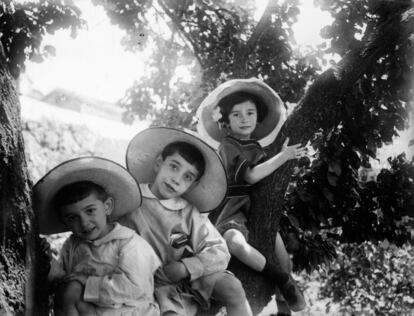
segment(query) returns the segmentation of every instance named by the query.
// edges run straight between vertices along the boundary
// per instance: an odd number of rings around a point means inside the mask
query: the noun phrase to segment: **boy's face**
[[[198,176],[198,171],[195,166],[191,164],[178,153],[174,153],[173,155],[167,156],[164,160],[160,157],[158,157],[155,166],[156,176],[151,188],[152,193],[159,199],[169,199],[181,196],[196,185]]]
[[[253,102],[248,100],[238,104],[234,105],[228,116],[229,121],[229,125],[231,134],[237,138],[242,139],[249,139],[252,133],[255,129],[257,124],[257,110],[256,106]]]
[[[85,198],[72,204],[61,206],[60,213],[63,223],[72,231],[74,235],[85,240],[93,241],[102,237],[110,231],[111,227],[107,220],[107,216],[111,214],[113,207],[113,199],[109,198],[103,202],[99,200],[93,193]]]

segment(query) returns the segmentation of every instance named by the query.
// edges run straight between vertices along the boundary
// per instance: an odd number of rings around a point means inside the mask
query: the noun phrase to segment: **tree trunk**
[[[414,28],[413,9],[405,12],[398,12],[376,28],[374,32],[368,37],[362,46],[349,52],[341,61],[335,69],[330,69],[321,74],[309,89],[285,123],[275,141],[268,148],[272,155],[279,151],[286,137],[290,137],[290,144],[300,143],[305,144],[319,128],[326,129],[337,125],[340,120],[340,113],[342,109],[340,101],[365,71],[370,67],[374,67],[377,59],[392,51],[398,43],[408,39]],[[271,175],[253,187],[252,200],[252,207],[253,211],[250,220],[250,241],[252,245],[274,260],[274,242],[282,208],[282,203],[295,162],[290,161]],[[241,279],[255,314],[259,312],[268,304],[274,291],[270,284],[254,272],[236,264],[234,268],[235,274]]]
[[[36,264],[38,240],[34,223],[34,218],[31,206],[30,192],[31,188],[26,165],[23,140],[21,131],[20,106],[14,80],[8,70],[4,55],[0,54],[0,169],[0,232],[1,236],[0,247],[0,315],[47,315],[48,305],[47,292],[38,285],[45,284],[45,273],[38,269]]]

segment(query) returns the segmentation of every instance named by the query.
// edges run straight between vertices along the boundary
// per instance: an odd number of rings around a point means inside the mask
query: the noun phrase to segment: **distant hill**
[[[61,88],[56,88],[41,99],[43,102],[51,104],[61,108],[67,109],[84,114],[90,114],[96,116],[105,118],[111,120],[121,122],[122,120],[122,114],[123,110],[115,104],[101,100],[88,96]]]

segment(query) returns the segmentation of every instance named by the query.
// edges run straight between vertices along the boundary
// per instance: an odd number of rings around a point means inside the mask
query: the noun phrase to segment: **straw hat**
[[[153,182],[155,178],[154,163],[166,145],[173,142],[180,141],[190,143],[200,150],[205,160],[205,170],[203,175],[198,181],[200,182],[190,191],[185,193],[183,197],[192,204],[196,206],[200,212],[207,212],[211,211],[220,205],[226,194],[227,190],[227,179],[224,167],[219,157],[214,150],[198,137],[183,131],[170,128],[159,127],[155,128],[149,128],[137,134],[130,142],[127,149],[126,158],[126,166],[139,183],[149,183]]]
[[[41,234],[51,234],[64,232],[68,230],[64,225],[59,218],[59,214],[53,204],[54,197],[60,189],[69,184],[80,181],[90,181],[101,186],[114,200],[114,208],[111,216],[118,217],[136,209],[141,205],[141,193],[137,182],[125,168],[114,162],[103,158],[95,157],[83,157],[66,161],[60,164],[51,170],[41,179],[36,184],[33,189],[33,203],[39,226],[39,230]]]
[[[252,134],[252,138],[257,140],[264,147],[269,145],[273,142],[277,135],[286,118],[286,111],[282,101],[276,92],[269,86],[261,80],[254,78],[248,79],[236,79],[230,80],[220,85],[209,94],[202,102],[198,109],[196,114],[198,121],[197,130],[201,138],[214,148],[218,148],[222,138],[226,136],[226,132],[220,128],[216,118],[214,117],[218,110],[218,104],[221,99],[233,93],[241,91],[253,94],[262,99],[264,104],[267,108],[267,114],[263,121],[259,123]]]

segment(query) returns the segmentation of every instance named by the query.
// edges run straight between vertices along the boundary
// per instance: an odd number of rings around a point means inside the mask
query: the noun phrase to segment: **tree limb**
[[[235,73],[235,77],[239,77],[247,70],[242,66],[246,64],[248,57],[255,48],[259,40],[271,22],[271,15],[277,8],[277,0],[268,0],[267,5],[262,15],[253,32],[248,40],[246,44],[240,47],[239,51],[236,55],[236,59],[234,64],[236,65]]]
[[[271,21],[271,14],[278,8],[277,4],[278,0],[268,0],[267,6],[266,7],[263,13],[252,34],[247,42],[246,46],[247,50],[247,55],[255,48],[256,44],[266,30]]]
[[[327,70],[319,76],[311,86],[294,111],[288,118],[275,141],[268,149],[274,154],[279,151],[286,137],[289,136],[291,143],[306,143],[313,134],[320,128],[327,129],[337,125],[340,121],[340,101],[350,90],[355,82],[371,67],[375,66],[376,61],[381,57],[393,51],[396,45],[407,40],[414,31],[414,10],[407,8],[404,12],[399,11],[390,16],[387,20],[374,29],[368,41],[362,43],[360,47],[354,49],[344,56],[336,68]],[[274,259],[274,242],[280,217],[283,207],[280,202],[284,197],[295,163],[292,161],[287,163],[281,168],[258,184],[253,187],[252,198],[252,209],[249,226],[251,244],[264,254]],[[257,313],[270,299],[274,289],[255,274],[244,269],[235,272],[245,285],[246,291],[254,309]],[[262,295],[258,296],[258,290]]]
[[[162,0],[158,0],[158,3],[171,20],[173,23],[174,27],[178,29],[180,35],[186,43],[188,43],[189,48],[193,51],[194,55],[196,58],[201,67],[203,68],[204,64],[202,60],[199,56],[201,52],[199,48],[196,43],[195,43],[184,29],[180,22],[180,21],[169,9],[163,2]]]

